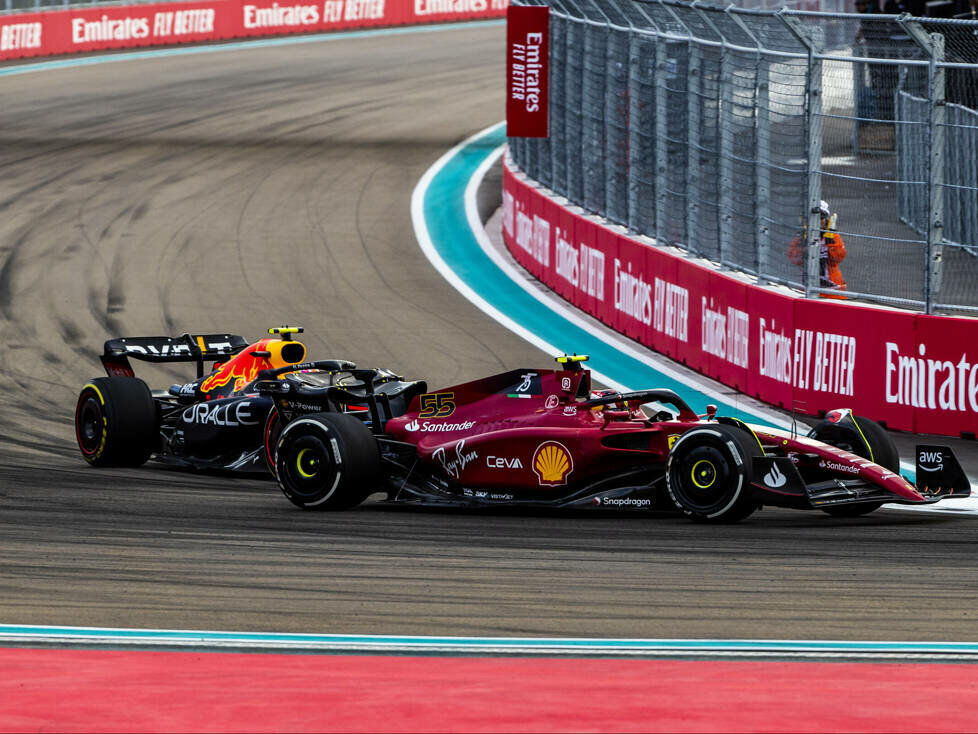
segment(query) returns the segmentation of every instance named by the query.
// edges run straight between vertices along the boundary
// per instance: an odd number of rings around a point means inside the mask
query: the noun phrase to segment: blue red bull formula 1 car
[[[427,390],[423,382],[404,382],[396,375],[384,369],[359,370],[354,363],[344,360],[306,361],[306,347],[292,337],[304,331],[298,326],[268,329],[274,336],[250,343],[239,335],[221,334],[118,338],[106,341],[101,360],[109,377],[95,378],[81,389],[75,411],[76,438],[83,457],[94,466],[139,466],[153,456],[156,460],[204,469],[267,474],[273,467],[265,447],[273,446],[284,420],[307,411],[366,412],[364,381],[370,383],[372,394],[393,412],[403,412],[413,397]],[[196,363],[197,379],[152,392],[145,382],[135,377],[130,359],[159,363]],[[330,388],[333,399],[307,404],[297,401],[281,412],[272,396],[256,390],[256,382],[273,380],[281,390]],[[214,361],[211,371],[205,374],[205,362]]]
[[[386,491],[388,501],[428,505],[572,507],[605,510],[677,510],[697,521],[735,523],[765,505],[822,511],[840,517],[863,515],[886,503],[921,505],[970,494],[970,484],[948,446],[918,446],[916,487],[899,474],[899,456],[891,439],[877,423],[844,410],[832,411],[805,436],[717,415],[711,405],[700,417],[672,390],[653,389],[627,393],[593,391],[584,356],[558,357],[559,369],[517,369],[429,393],[423,381],[406,381],[386,369],[361,369],[343,360],[305,362],[305,347],[289,337],[296,330],[278,329],[279,337],[247,345],[241,337],[224,335],[195,337],[109,340],[103,360],[111,377],[96,379],[82,390],[76,413],[76,429],[83,456],[92,464],[143,463],[154,453],[157,458],[202,467],[259,470],[268,465],[288,500],[306,509],[341,509],[355,506],[376,491]],[[128,358],[196,360],[201,374],[192,382],[155,394],[133,377]],[[202,374],[203,361],[225,357],[208,376]]]

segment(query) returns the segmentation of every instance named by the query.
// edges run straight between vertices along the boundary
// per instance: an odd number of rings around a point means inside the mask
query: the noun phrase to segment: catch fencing
[[[513,159],[524,172],[568,201],[629,230],[756,277],[757,281],[802,289],[810,297],[839,294],[825,278],[818,203],[824,198],[837,215],[835,226],[849,253],[840,266],[847,285],[846,297],[937,313],[978,313],[978,33],[978,22],[900,16],[755,9],[665,0],[519,0],[518,5],[550,5],[550,137],[545,139],[510,139]]]

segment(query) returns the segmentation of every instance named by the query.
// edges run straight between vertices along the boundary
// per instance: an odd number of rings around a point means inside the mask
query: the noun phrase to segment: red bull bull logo
[[[275,366],[268,358],[255,356],[253,352],[267,352],[268,343],[274,340],[266,339],[254,344],[223,364],[200,385],[201,392],[207,394],[220,390],[225,394],[240,391],[257,377],[259,372],[264,369],[271,369]],[[230,390],[222,389],[232,385]]]

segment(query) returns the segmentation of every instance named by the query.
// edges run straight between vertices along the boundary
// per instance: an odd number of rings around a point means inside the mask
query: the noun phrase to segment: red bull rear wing
[[[198,377],[204,375],[204,361],[223,360],[244,350],[249,344],[242,336],[230,334],[216,334],[192,335],[188,333],[177,337],[161,336],[135,337],[123,337],[107,340],[104,345],[104,350],[100,358],[109,376],[134,376],[129,358],[152,362],[196,362]]]

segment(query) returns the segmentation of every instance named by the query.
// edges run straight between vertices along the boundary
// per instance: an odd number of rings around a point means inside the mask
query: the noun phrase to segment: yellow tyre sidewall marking
[[[303,468],[303,457],[313,450],[308,448],[302,448],[300,451],[295,460],[297,470],[302,477],[308,479],[314,478],[318,472],[318,470],[314,473],[307,473]]]
[[[703,489],[709,489],[715,482],[718,474],[716,468],[711,461],[701,459],[694,464],[690,472],[691,478],[696,487]],[[712,474],[712,477],[707,484],[701,484],[697,478],[697,472],[699,467],[704,464]]]
[[[107,418],[105,412],[105,402],[104,397],[98,387],[92,383],[89,383],[84,386],[83,390],[90,388],[95,392],[98,397],[99,401],[102,406],[102,417],[103,423],[100,441],[95,451],[92,455],[92,459],[99,459],[104,452],[107,440],[108,428]]]

